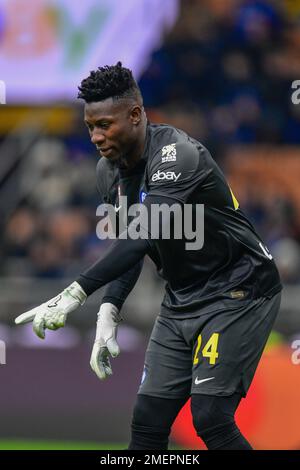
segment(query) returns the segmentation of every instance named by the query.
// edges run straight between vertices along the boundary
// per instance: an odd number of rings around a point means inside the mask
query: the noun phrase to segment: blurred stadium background
[[[98,195],[96,190],[95,169],[98,158],[82,122],[82,104],[76,102],[77,85],[93,68],[121,60],[134,71],[143,92],[148,116],[153,121],[170,123],[185,130],[207,146],[226,174],[242,208],[256,225],[277,261],[285,288],[281,312],[250,391],[239,412],[238,422],[256,449],[300,449],[299,406],[300,366],[292,363],[293,341],[300,340],[300,106],[292,103],[292,82],[300,78],[300,0],[87,0],[1,0],[0,5],[0,79],[6,83],[6,103],[0,106],[0,339],[6,343],[6,364],[0,365],[0,448],[125,448],[129,437],[131,413],[142,372],[145,347],[162,297],[163,285],[150,262],[146,262],[141,278],[122,309],[126,320],[120,328],[119,337],[122,353],[113,363],[114,376],[102,384],[88,367],[94,337],[96,313],[101,300],[101,291],[94,294],[83,309],[71,315],[65,328],[48,334],[44,343],[34,337],[30,327],[14,327],[15,316],[53,296],[80,272],[106,250],[107,244],[96,237]],[[187,406],[179,416],[172,433],[172,445],[187,448],[201,448],[201,442],[195,439]]]

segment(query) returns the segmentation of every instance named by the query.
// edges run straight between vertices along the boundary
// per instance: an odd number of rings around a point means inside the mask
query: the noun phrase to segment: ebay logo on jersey
[[[177,181],[181,175],[181,173],[176,174],[174,171],[169,171],[165,172],[160,170],[158,170],[151,178],[153,182],[159,181],[162,180]]]

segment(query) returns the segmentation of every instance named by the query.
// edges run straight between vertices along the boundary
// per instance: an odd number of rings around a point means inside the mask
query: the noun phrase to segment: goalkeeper
[[[86,298],[102,286],[107,286],[98,317],[96,336],[91,358],[91,366],[101,380],[112,374],[109,356],[116,357],[119,353],[116,335],[122,304],[139,277],[143,259],[147,254],[155,263],[159,273],[166,281],[166,292],[148,344],[142,382],[139,389],[132,420],[130,449],[167,449],[171,426],[181,408],[190,396],[194,427],[209,449],[225,449],[248,450],[251,446],[240,432],[235,422],[234,415],[242,397],[246,396],[264,347],[279,310],[281,285],[277,269],[272,256],[240,208],[220,169],[204,146],[180,130],[168,125],[155,125],[148,122],[143,106],[142,96],[130,70],[119,64],[103,67],[91,73],[79,86],[79,97],[85,101],[84,118],[92,141],[102,157],[97,166],[98,184],[104,202],[113,204],[117,213],[121,212],[122,200],[119,196],[127,196],[128,207],[140,200],[149,215],[152,208],[162,204],[170,207],[191,205],[195,216],[198,203],[204,205],[204,244],[201,249],[188,248],[186,236],[164,239],[166,219],[161,221],[158,227],[145,224],[140,226],[141,238],[136,237],[138,220],[133,218],[120,236],[113,242],[106,255],[83,273],[59,295],[17,318],[17,324],[33,321],[33,329],[40,338],[44,338],[46,329],[54,330],[64,325],[68,314],[85,303]],[[175,211],[171,226],[176,225]]]

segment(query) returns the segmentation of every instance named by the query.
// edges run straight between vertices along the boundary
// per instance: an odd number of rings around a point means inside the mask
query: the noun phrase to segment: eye
[[[110,123],[106,122],[103,122],[99,124],[99,128],[100,127],[103,129],[108,129],[110,127]]]

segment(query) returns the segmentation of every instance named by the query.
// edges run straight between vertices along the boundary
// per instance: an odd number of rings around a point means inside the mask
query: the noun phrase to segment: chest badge
[[[143,203],[147,195],[147,193],[143,191],[140,191],[140,195],[139,200],[140,198],[140,203]]]

